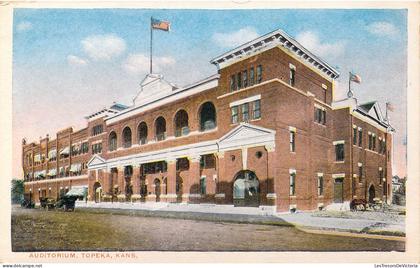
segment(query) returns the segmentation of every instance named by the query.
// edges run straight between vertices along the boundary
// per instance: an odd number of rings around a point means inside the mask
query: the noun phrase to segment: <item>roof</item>
[[[115,102],[108,108],[106,108],[106,107],[100,110],[85,117],[86,119],[91,120],[96,118],[105,116],[106,117],[115,114],[119,113],[119,112],[128,108],[129,107]]]
[[[357,112],[360,114],[373,120],[382,126],[390,130],[391,131],[395,131],[395,129],[391,126],[389,121],[388,118],[384,117],[377,101],[371,101],[366,103],[358,105],[355,110]]]
[[[232,62],[245,56],[248,56],[278,46],[282,46],[288,49],[304,62],[313,66],[328,76],[334,79],[339,77],[339,72],[323,60],[308,50],[293,38],[281,29],[276,30],[271,32],[246,43],[223,54],[211,60],[210,63],[217,65],[220,69]]]

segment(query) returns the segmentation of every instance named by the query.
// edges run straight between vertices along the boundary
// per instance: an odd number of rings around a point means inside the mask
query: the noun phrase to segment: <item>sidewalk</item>
[[[405,236],[405,226],[404,222],[387,221],[371,219],[338,218],[332,217],[324,217],[314,216],[314,213],[309,212],[303,213],[286,214],[278,215],[278,217],[296,226],[311,229],[339,231],[360,233],[377,234],[400,236]]]
[[[396,221],[385,221],[386,217],[370,218],[364,218],[355,214],[351,215],[357,218],[340,218],[332,216],[321,216],[314,212],[305,212],[277,214],[274,207],[235,207],[232,205],[169,203],[162,202],[156,203],[114,203],[106,202],[99,203],[78,201],[76,204],[76,209],[83,208],[93,212],[95,211],[100,212],[106,211],[114,213],[128,213],[126,211],[139,216],[175,218],[221,222],[251,223],[260,224],[266,224],[284,226],[295,226],[302,229],[347,232],[363,234],[392,235],[390,236],[405,236],[405,226],[404,222]]]

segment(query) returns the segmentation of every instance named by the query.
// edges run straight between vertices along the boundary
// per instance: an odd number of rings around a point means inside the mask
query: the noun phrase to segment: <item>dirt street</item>
[[[284,226],[249,224],[214,222],[154,217],[133,216],[128,213],[89,213],[89,211],[78,210],[74,212],[46,211],[39,209],[23,209],[14,207],[12,211],[12,245],[13,251],[76,251],[105,250],[122,251],[126,250],[147,251],[155,250],[162,251],[404,251],[404,242],[387,240],[306,233],[293,227]]]

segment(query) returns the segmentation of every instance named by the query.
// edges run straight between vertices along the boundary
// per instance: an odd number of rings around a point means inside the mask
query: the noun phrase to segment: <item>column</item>
[[[133,195],[140,195],[140,167],[138,166],[134,166],[133,164],[133,173],[132,177],[133,191]]]
[[[224,152],[218,152],[216,153],[217,159],[217,176],[216,187],[215,202],[219,204],[221,204],[225,203],[225,196],[226,198],[225,190],[227,190],[223,188],[223,181],[225,178],[225,165]]]
[[[189,156],[188,158],[190,162],[189,175],[184,181],[183,184],[183,189],[182,202],[194,201],[194,199],[197,200],[200,196],[199,192],[200,172],[200,160],[201,156],[199,155]]]
[[[167,159],[167,181],[166,179],[167,187],[167,192],[166,199],[167,197],[167,202],[176,202],[177,197],[176,194],[176,159],[174,158],[169,158],[171,159]]]
[[[276,206],[277,194],[275,190],[274,166],[275,162],[275,151],[274,146],[268,146],[266,145],[265,147],[267,151],[267,167],[268,165],[267,172],[267,177],[266,181],[267,185],[267,195],[266,193],[267,204],[265,205]]]

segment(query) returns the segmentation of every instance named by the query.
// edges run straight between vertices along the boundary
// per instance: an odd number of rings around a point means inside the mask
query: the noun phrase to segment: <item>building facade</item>
[[[24,140],[22,146],[22,160],[25,177],[25,190],[36,203],[42,197],[58,198],[72,188],[87,188],[87,200],[94,202],[179,202],[228,204],[238,206],[270,207],[278,211],[313,210],[336,204],[344,205],[356,198],[390,200],[392,128],[382,114],[379,105],[374,102],[359,105],[354,97],[334,102],[334,81],[340,73],[306,49],[283,31],[276,30],[223,54],[210,62],[217,67],[217,74],[185,87],[179,88],[168,82],[160,74],[148,74],[143,81],[130,107],[116,104],[86,117],[86,128],[75,131],[71,128],[61,130],[53,137],[40,138],[39,142],[28,143]]]

